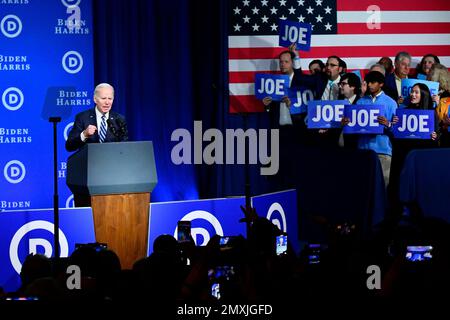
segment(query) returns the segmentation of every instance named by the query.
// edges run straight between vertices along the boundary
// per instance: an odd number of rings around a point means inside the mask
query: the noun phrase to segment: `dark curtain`
[[[269,191],[270,179],[259,174],[259,165],[250,165],[246,171],[243,165],[174,165],[171,160],[171,150],[178,142],[171,142],[171,133],[178,128],[184,128],[190,131],[193,139],[193,120],[202,120],[203,131],[209,128],[217,128],[225,135],[226,128],[267,128],[268,120],[266,114],[228,115],[227,54],[227,1],[195,0],[155,1],[139,0],[93,0],[95,83],[110,82],[115,88],[115,100],[113,108],[124,115],[128,122],[131,140],[152,140],[154,144],[159,183],[152,194],[152,201],[163,201],[219,197],[244,194],[245,178],[247,174],[253,195]]]

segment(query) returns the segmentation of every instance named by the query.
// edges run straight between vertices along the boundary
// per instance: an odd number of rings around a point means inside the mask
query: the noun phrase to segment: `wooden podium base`
[[[102,243],[106,243],[109,249],[113,250],[119,257],[122,269],[131,269],[134,263],[138,260],[147,256],[148,229],[149,223],[149,215],[150,193],[131,193],[129,194],[121,194],[101,195],[91,196],[91,205],[93,212],[96,241]]]

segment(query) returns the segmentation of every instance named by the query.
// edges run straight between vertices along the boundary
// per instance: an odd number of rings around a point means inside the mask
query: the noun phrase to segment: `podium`
[[[153,145],[151,141],[133,142],[92,143],[85,146],[69,157],[67,165],[67,184],[74,195],[75,207],[82,207],[91,206],[93,212],[96,242],[104,243],[120,257],[122,269],[131,269],[135,261],[147,256],[150,195],[157,183],[157,176],[154,158]]]

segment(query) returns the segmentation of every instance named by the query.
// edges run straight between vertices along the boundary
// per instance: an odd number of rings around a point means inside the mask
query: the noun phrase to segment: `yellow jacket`
[[[443,120],[445,115],[449,116],[448,115],[449,113],[450,97],[448,97],[440,99],[439,104],[436,108],[436,112],[438,119],[439,123],[441,124]],[[441,125],[446,128],[447,128],[447,125]]]

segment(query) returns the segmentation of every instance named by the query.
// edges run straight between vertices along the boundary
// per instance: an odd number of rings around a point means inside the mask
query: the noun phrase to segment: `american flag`
[[[258,72],[278,72],[278,54],[287,48],[278,48],[278,32],[277,28],[279,19],[309,23],[314,26],[310,52],[300,52],[302,69],[307,71],[309,62],[314,59],[320,59],[325,62],[328,56],[337,55],[345,61],[349,71],[360,69],[363,73],[382,56],[388,56],[393,59],[398,51],[408,51],[413,57],[411,69],[420,61],[423,55],[430,53],[437,55],[442,63],[450,68],[450,0],[290,0],[229,0],[228,56],[229,68],[229,109],[231,113],[242,112],[263,112],[262,103],[254,97],[254,74]]]

